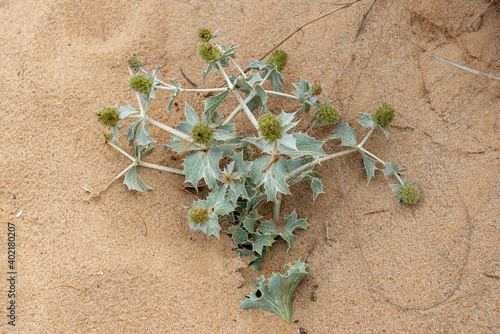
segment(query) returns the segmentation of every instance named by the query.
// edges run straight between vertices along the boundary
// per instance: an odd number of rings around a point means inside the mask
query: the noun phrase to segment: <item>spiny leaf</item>
[[[374,175],[375,170],[377,169],[376,165],[375,165],[377,161],[368,157],[362,152],[360,152],[363,159],[363,161],[366,172],[367,179],[368,183],[369,183],[371,179]]]
[[[204,101],[205,105],[204,112],[205,113],[207,114],[207,118],[211,121],[213,114],[218,107],[224,100],[228,95],[230,93],[230,89],[222,92],[215,96],[213,96],[209,98]]]
[[[258,233],[254,234],[253,235],[255,239],[252,243],[252,249],[257,253],[262,256],[263,247],[267,246],[271,246],[274,242],[275,240],[275,236],[270,235],[266,235]]]
[[[218,167],[220,159],[222,158],[222,150],[214,148],[206,152],[196,151],[189,155],[184,161],[184,170],[186,177],[186,182],[191,182],[196,188],[199,181],[203,178],[209,187],[212,188],[216,185],[216,181],[222,174]]]
[[[298,83],[292,83],[293,85],[296,89],[293,93],[299,100],[299,102],[304,103],[307,97],[311,95],[308,81],[302,78],[300,78],[300,82]]]
[[[200,123],[200,120],[194,109],[186,102],[185,105],[185,115],[188,125],[189,123],[192,127],[193,126],[197,124]]]
[[[286,232],[280,232],[280,236],[287,242],[288,246],[287,251],[289,250],[292,244],[297,238],[293,233],[294,230],[299,228],[301,229],[305,229],[310,226],[307,222],[307,220],[305,219],[301,219],[297,220],[297,216],[296,211],[293,211],[293,213],[289,215],[286,219],[286,223],[284,227],[285,231]]]
[[[317,160],[322,156],[326,155],[321,146],[325,143],[323,141],[319,141],[301,132],[298,132],[291,135],[296,139],[296,150],[291,149],[283,145],[279,145],[278,149],[279,153],[287,155],[294,159],[299,158],[305,156],[310,156]]]
[[[386,168],[382,170],[382,171],[386,177],[389,177],[393,175],[394,173],[398,171],[398,167],[393,160],[390,162],[384,162],[384,164]]]
[[[276,224],[275,224],[271,221],[262,221],[257,229],[260,233],[268,235],[272,235],[276,234],[278,230]]]
[[[366,112],[362,112],[364,113],[359,113],[363,116],[361,118],[357,119],[358,123],[359,123],[365,128],[373,128],[378,125],[374,122],[374,121],[371,115]]]
[[[286,160],[282,156],[275,163],[270,166],[266,172],[262,172],[262,171],[269,160],[271,156],[265,156],[255,160],[252,164],[250,175],[251,179],[255,182],[256,186],[264,185],[266,195],[268,201],[276,202],[276,195],[278,191],[284,194],[291,194],[285,179],[288,174]]]
[[[167,108],[171,116],[171,111],[174,100],[179,94],[181,90],[181,87],[175,78],[174,79],[170,79],[171,83],[173,83],[175,87],[175,89],[174,93],[170,96]]]
[[[344,146],[349,146],[353,147],[357,145],[357,136],[355,131],[349,124],[345,123],[340,123],[342,124],[337,125],[334,130],[334,135],[329,136],[328,139],[340,139],[341,141],[341,145]]]
[[[124,182],[125,185],[127,185],[128,189],[131,190],[141,191],[154,189],[149,186],[145,184],[139,176],[137,172],[137,166],[133,166],[125,175]]]
[[[258,278],[255,284],[256,289],[240,303],[240,308],[247,309],[257,308],[276,313],[288,323],[290,323],[292,318],[292,296],[295,289],[302,279],[311,270],[307,264],[297,260],[293,266],[286,268],[284,275],[273,273],[267,284],[264,276]]]
[[[127,105],[119,108],[119,119],[123,119],[132,114],[137,113],[137,111],[129,105]]]
[[[129,141],[129,145],[133,147],[136,136],[137,130],[141,122],[140,120],[131,124],[131,125],[127,130],[127,138]]]
[[[310,184],[313,191],[313,199],[315,200],[319,194],[324,193],[323,188],[323,186],[321,180],[317,177],[306,176],[305,178]]]
[[[156,141],[150,137],[147,130],[146,121],[141,121],[140,127],[139,128],[137,134],[136,140],[138,145],[146,146]]]

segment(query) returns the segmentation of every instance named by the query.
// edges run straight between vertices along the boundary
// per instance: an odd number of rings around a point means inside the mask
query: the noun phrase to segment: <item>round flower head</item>
[[[114,107],[105,107],[100,110],[99,110],[97,114],[98,118],[98,122],[99,122],[104,125],[109,127],[113,127],[117,124],[119,117],[119,111]]]
[[[207,62],[218,59],[222,54],[220,50],[212,43],[207,44],[203,43],[199,43],[198,46],[198,52],[203,59]]]
[[[195,224],[197,225],[201,225],[205,223],[205,222],[209,220],[209,214],[207,208],[205,208],[199,205],[195,205],[190,208],[188,213],[190,221]]]
[[[204,27],[200,28],[199,28],[196,33],[199,39],[203,42],[208,43],[213,36],[213,33],[208,29]]]
[[[131,56],[130,58],[129,56],[128,63],[129,67],[135,70],[137,70],[143,66],[143,63],[135,56]]]
[[[393,108],[386,104],[383,104],[382,106],[377,109],[377,111],[372,114],[372,119],[373,117],[374,122],[385,128],[386,127],[391,123],[394,118],[395,112]]]
[[[322,89],[321,85],[317,84],[314,84],[311,89],[311,92],[313,96],[317,96],[321,94],[322,90]]]
[[[329,103],[324,103],[318,110],[316,114],[316,115],[320,121],[327,124],[331,124],[335,123],[339,120],[340,116],[338,110],[334,107],[328,104]]]
[[[208,144],[212,138],[212,137],[214,130],[206,123],[197,123],[191,130],[191,135],[193,139],[196,143],[203,144]]]
[[[407,182],[409,183],[406,183],[399,189],[398,194],[401,200],[407,203],[412,204],[416,204],[420,196],[420,192],[416,184]]]
[[[274,141],[282,137],[283,126],[279,120],[274,116],[270,114],[263,115],[258,121],[259,131],[262,136],[269,141]]]
[[[283,70],[286,65],[288,57],[288,55],[285,50],[280,49],[276,49],[271,55],[267,61],[266,64],[273,66],[276,65],[279,72]]]
[[[129,83],[129,87],[136,91],[137,92],[145,95],[149,93],[151,89],[153,83],[151,77],[140,74],[135,74],[131,76],[130,76],[128,81]]]

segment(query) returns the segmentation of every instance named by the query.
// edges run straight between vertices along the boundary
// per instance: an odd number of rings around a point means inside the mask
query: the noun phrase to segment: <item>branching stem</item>
[[[137,160],[137,159],[133,157],[126,152],[124,150],[117,146],[113,143],[109,141],[108,143],[109,145],[117,150],[128,158],[133,162],[135,163]]]
[[[177,169],[150,163],[139,160],[137,163],[138,165],[154,169],[165,171],[181,175],[185,175],[184,171]]]
[[[252,113],[249,109],[247,105],[240,95],[237,91],[232,91],[235,96],[246,114],[249,119],[254,127],[258,130],[258,123],[256,119]]]
[[[245,73],[235,61],[231,58],[229,58],[230,60],[235,66],[238,70],[243,76],[246,80],[247,77]]]
[[[221,92],[227,90],[227,88],[223,87],[222,88],[218,88],[198,89],[187,89],[181,88],[180,90],[181,94],[183,92]],[[175,91],[176,89],[176,87],[171,87],[173,86],[168,87],[160,86],[154,86],[155,90],[156,89],[171,91]]]
[[[224,125],[229,123],[236,115],[242,108],[242,106],[240,103],[227,118],[223,123]],[[253,91],[244,99],[245,105],[255,96],[255,93]]]
[[[220,61],[218,61],[216,62],[217,66],[223,75],[227,84],[228,84],[229,89],[233,89],[234,87],[233,83],[230,80],[227,74],[221,64]]]
[[[367,140],[371,135],[373,132],[375,128],[376,127],[372,127],[368,133],[362,141],[358,146],[358,147],[362,147]]]
[[[288,180],[292,177],[299,174],[305,170],[318,164],[324,161],[326,161],[343,155],[351,153],[356,151],[355,147],[350,149],[346,150],[322,157],[317,160],[315,160],[311,162],[310,163],[298,168],[294,171],[290,172],[286,178],[286,180]]]
[[[146,115],[142,116],[138,115],[130,115],[124,118],[127,119],[141,119],[145,120],[149,123],[158,127],[184,140],[188,141],[193,142],[193,139],[189,136],[184,133],[177,130],[157,121]]]

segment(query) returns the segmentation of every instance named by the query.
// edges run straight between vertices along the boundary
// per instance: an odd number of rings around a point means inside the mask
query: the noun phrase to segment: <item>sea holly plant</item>
[[[266,62],[253,60],[245,70],[235,61],[236,46],[232,44],[228,47],[215,41],[218,35],[203,27],[197,33],[199,40],[197,51],[206,65],[202,78],[217,70],[225,80],[222,87],[195,89],[183,87],[175,78],[161,81],[157,67],[150,72],[145,68],[146,63],[134,56],[129,58],[129,87],[136,92],[137,109],[130,105],[105,107],[98,111],[97,120],[112,131],[104,136],[109,144],[131,161],[130,165],[117,175],[113,181],[123,176],[125,185],[131,190],[143,191],[152,189],[139,175],[141,167],[146,167],[183,175],[186,183],[197,189],[204,187],[208,195],[186,208],[190,229],[219,238],[223,227],[234,242],[234,249],[240,259],[247,261],[247,266],[259,270],[266,254],[274,243],[282,239],[290,249],[301,232],[309,226],[308,220],[298,217],[296,210],[283,216],[281,210],[282,196],[291,194],[293,184],[303,181],[310,185],[314,199],[324,191],[319,172],[313,171],[316,165],[341,156],[358,152],[363,162],[368,183],[379,167],[386,177],[394,177],[398,183],[390,185],[396,197],[409,204],[417,204],[420,194],[416,183],[401,177],[406,171],[393,161],[385,161],[365,148],[365,143],[378,128],[389,136],[388,126],[395,116],[395,110],[386,103],[372,113],[363,112],[357,121],[367,132],[360,141],[355,128],[344,122],[339,124],[341,116],[338,110],[326,97],[320,102],[321,85],[312,85],[303,78],[292,84],[295,89],[291,95],[283,92],[284,77],[282,71],[288,60],[287,52],[277,49]],[[309,266],[298,261],[283,274],[273,274],[267,284],[262,276],[257,282],[258,289],[241,304],[242,308],[260,308],[277,313],[289,323],[291,316],[291,296],[296,286],[309,270]],[[186,102],[184,108],[185,121],[173,126],[162,123],[149,114],[155,98],[165,92],[170,94],[166,110],[160,111],[170,116],[174,101],[180,95],[206,93],[214,95],[205,100],[203,110],[197,111]],[[154,151],[156,140],[148,133],[152,125],[173,135],[171,141],[163,145],[161,151],[170,150],[183,157],[183,169],[150,163],[143,159]],[[300,130],[298,124],[301,116],[313,112],[311,126],[321,126],[331,130],[331,134],[325,138],[315,138]],[[290,112],[269,110],[267,103],[274,95],[297,101],[296,111]],[[237,113],[243,113],[253,131],[246,138],[238,134],[232,122]],[[120,133],[126,120],[131,120],[125,134],[130,149],[121,148]],[[228,113],[220,112],[220,106],[230,99],[238,101],[237,107]],[[327,154],[323,149],[325,142],[340,142],[338,153]],[[265,215],[270,204],[272,208],[272,214]]]

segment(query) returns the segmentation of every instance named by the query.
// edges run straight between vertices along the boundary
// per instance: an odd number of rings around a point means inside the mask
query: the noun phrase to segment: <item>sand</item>
[[[128,191],[119,179],[98,200],[88,201],[88,190],[98,192],[129,164],[128,159],[103,142],[102,132],[106,129],[96,122],[96,111],[105,106],[130,104],[137,108],[135,96],[127,86],[127,58],[134,53],[151,66],[160,65],[160,79],[177,78],[183,86],[190,87],[180,70],[201,88],[221,84],[221,76],[215,73],[203,81],[201,73],[205,65],[196,52],[195,30],[201,26],[220,30],[220,42],[237,44],[237,61],[243,66],[260,57],[297,27],[337,7],[331,1],[180,1],[0,0],[1,101],[0,181],[1,271],[7,276],[8,222],[16,228],[16,327],[7,324],[8,282],[1,283],[2,310],[0,333],[297,333],[384,333],[500,333],[500,218],[499,139],[500,81],[464,71],[429,57],[433,54],[493,75],[500,76],[500,10],[497,3],[482,0],[462,1],[376,1],[356,39],[358,28],[373,1],[361,1],[305,27],[281,46],[289,52],[289,62],[284,71],[286,93],[294,90],[292,83],[304,78],[324,85],[321,100],[329,93],[344,120],[363,131],[354,121],[362,111],[372,112],[385,101],[398,111],[388,140],[379,130],[366,146],[377,155],[405,166],[410,179],[418,181],[423,197],[417,206],[402,205],[392,196],[388,181],[379,170],[368,186],[360,157],[348,156],[324,163],[319,169],[326,191],[313,202],[311,188],[299,183],[283,201],[283,215],[297,210],[299,218],[307,218],[312,227],[302,232],[288,254],[284,241],[273,246],[259,272],[238,268],[230,237],[222,232],[220,240],[189,229],[185,209],[195,198],[168,182],[183,183],[181,176],[142,168],[139,175],[155,190],[141,193]],[[288,325],[276,315],[265,311],[238,309],[239,303],[253,288],[250,280],[282,271],[284,265],[297,259],[306,260],[312,270],[295,291],[293,324]],[[184,101],[200,112],[204,105],[202,96],[181,95],[171,117],[165,110],[169,94],[159,94],[149,113],[170,126],[182,121]],[[181,161],[170,151],[156,152],[148,161],[180,167]],[[299,105],[276,97],[269,103],[273,112],[293,112]],[[169,135],[151,127],[150,133],[161,145],[169,142]],[[328,127],[312,131],[319,139],[328,135]],[[342,149],[333,141],[326,146],[329,153]],[[244,117],[237,117],[236,126],[245,130]],[[307,126],[308,117],[299,126]]]

